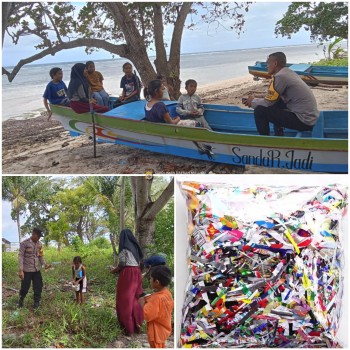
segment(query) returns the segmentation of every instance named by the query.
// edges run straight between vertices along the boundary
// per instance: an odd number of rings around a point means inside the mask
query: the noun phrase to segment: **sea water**
[[[277,47],[249,49],[187,54],[181,55],[181,71],[182,89],[187,79],[195,79],[200,86],[248,75],[248,65],[252,65],[257,61],[265,61],[270,52],[282,51],[286,54],[288,63],[305,63],[317,61],[323,57],[322,46],[308,45]],[[64,75],[63,79],[68,87],[71,68],[76,62],[52,64],[39,64],[27,65],[23,67],[13,81],[9,83],[6,76],[2,75],[2,116],[3,120],[11,118],[24,118],[39,115],[44,109],[42,96],[46,86],[50,80],[49,71],[54,65],[62,68]],[[111,95],[117,96],[121,93],[120,82],[123,75],[122,66],[127,60],[122,58],[95,61],[96,70],[101,72],[104,77],[104,88]],[[155,57],[150,57],[152,62]]]

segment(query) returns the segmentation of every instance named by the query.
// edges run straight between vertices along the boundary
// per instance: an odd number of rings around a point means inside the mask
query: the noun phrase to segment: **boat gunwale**
[[[341,152],[348,152],[348,139],[324,138],[308,138],[286,137],[281,137],[260,135],[240,134],[217,132],[200,127],[196,128],[185,126],[181,126],[162,123],[155,123],[142,120],[135,120],[124,117],[113,116],[109,116],[95,112],[95,123],[99,126],[110,128],[114,128],[113,126],[105,125],[98,122],[98,119],[119,120],[123,121],[123,122],[140,124],[141,123],[146,126],[156,125],[167,130],[174,130],[174,135],[165,134],[155,130],[149,131],[147,127],[140,130],[129,130],[129,131],[147,135],[152,135],[160,137],[178,138],[177,132],[173,127],[187,132],[204,134],[203,133],[210,137],[206,138],[202,135],[198,135],[202,138],[181,135],[181,139],[188,141],[203,142],[211,142],[226,145],[232,144],[232,140],[216,140],[212,135],[219,135],[227,138],[234,135],[238,138],[244,138],[244,140],[236,140],[233,144],[248,147],[256,147],[267,148],[303,150]],[[83,119],[85,115],[91,117],[90,112],[82,113],[80,114],[76,113],[69,107],[57,105],[52,105],[53,112],[55,113],[55,109],[64,110],[74,115],[63,115],[62,117],[70,118],[74,117],[78,119],[79,122],[88,122]],[[292,141],[298,143],[310,142],[314,144],[317,143],[343,143],[340,145],[326,148],[322,148],[310,144],[306,146],[300,145],[285,145],[287,143]],[[260,139],[271,141],[273,143],[262,144],[256,141]],[[283,146],[276,144],[278,140],[283,140],[284,144]],[[125,126],[118,126],[119,129],[128,130]]]

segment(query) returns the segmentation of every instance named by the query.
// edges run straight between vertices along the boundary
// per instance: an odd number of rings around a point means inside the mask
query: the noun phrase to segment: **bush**
[[[95,246],[96,247],[100,249],[106,249],[111,248],[111,244],[109,240],[104,237],[99,237],[91,241],[88,245],[91,247]]]
[[[341,58],[337,59],[331,59],[329,60],[325,59],[321,59],[320,61],[312,63],[313,65],[326,66],[348,66],[348,59],[346,58]]]
[[[72,249],[78,252],[79,251],[81,250],[84,245],[84,244],[80,237],[79,236],[75,236],[72,240],[71,243]]]

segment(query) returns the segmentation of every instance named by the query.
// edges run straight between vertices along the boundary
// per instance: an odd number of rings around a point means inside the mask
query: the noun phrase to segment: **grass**
[[[109,273],[109,267],[113,262],[112,249],[101,249],[94,247],[84,249],[80,253],[87,271],[88,285],[88,292],[86,296],[86,305],[80,306],[74,303],[74,292],[69,288],[64,289],[64,285],[71,279],[71,266],[73,257],[78,254],[71,247],[62,249],[60,253],[56,249],[48,248],[44,250],[46,263],[53,264],[53,268],[42,272],[44,283],[41,306],[35,313],[32,308],[33,300],[32,286],[25,300],[25,306],[22,310],[17,308],[18,294],[8,288],[20,289],[20,282],[18,275],[17,253],[3,253],[3,311],[2,315],[3,333],[3,348],[44,347],[74,347],[78,348],[89,347],[104,347],[109,343],[117,339],[122,332],[115,314],[115,288],[116,280],[114,276]]]

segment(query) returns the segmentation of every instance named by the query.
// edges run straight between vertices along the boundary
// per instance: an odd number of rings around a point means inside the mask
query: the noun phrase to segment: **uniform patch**
[[[265,96],[265,100],[272,102],[274,102],[278,100],[280,96],[278,92],[275,90],[274,85],[274,77],[272,77],[272,79],[268,89],[267,95]]]

